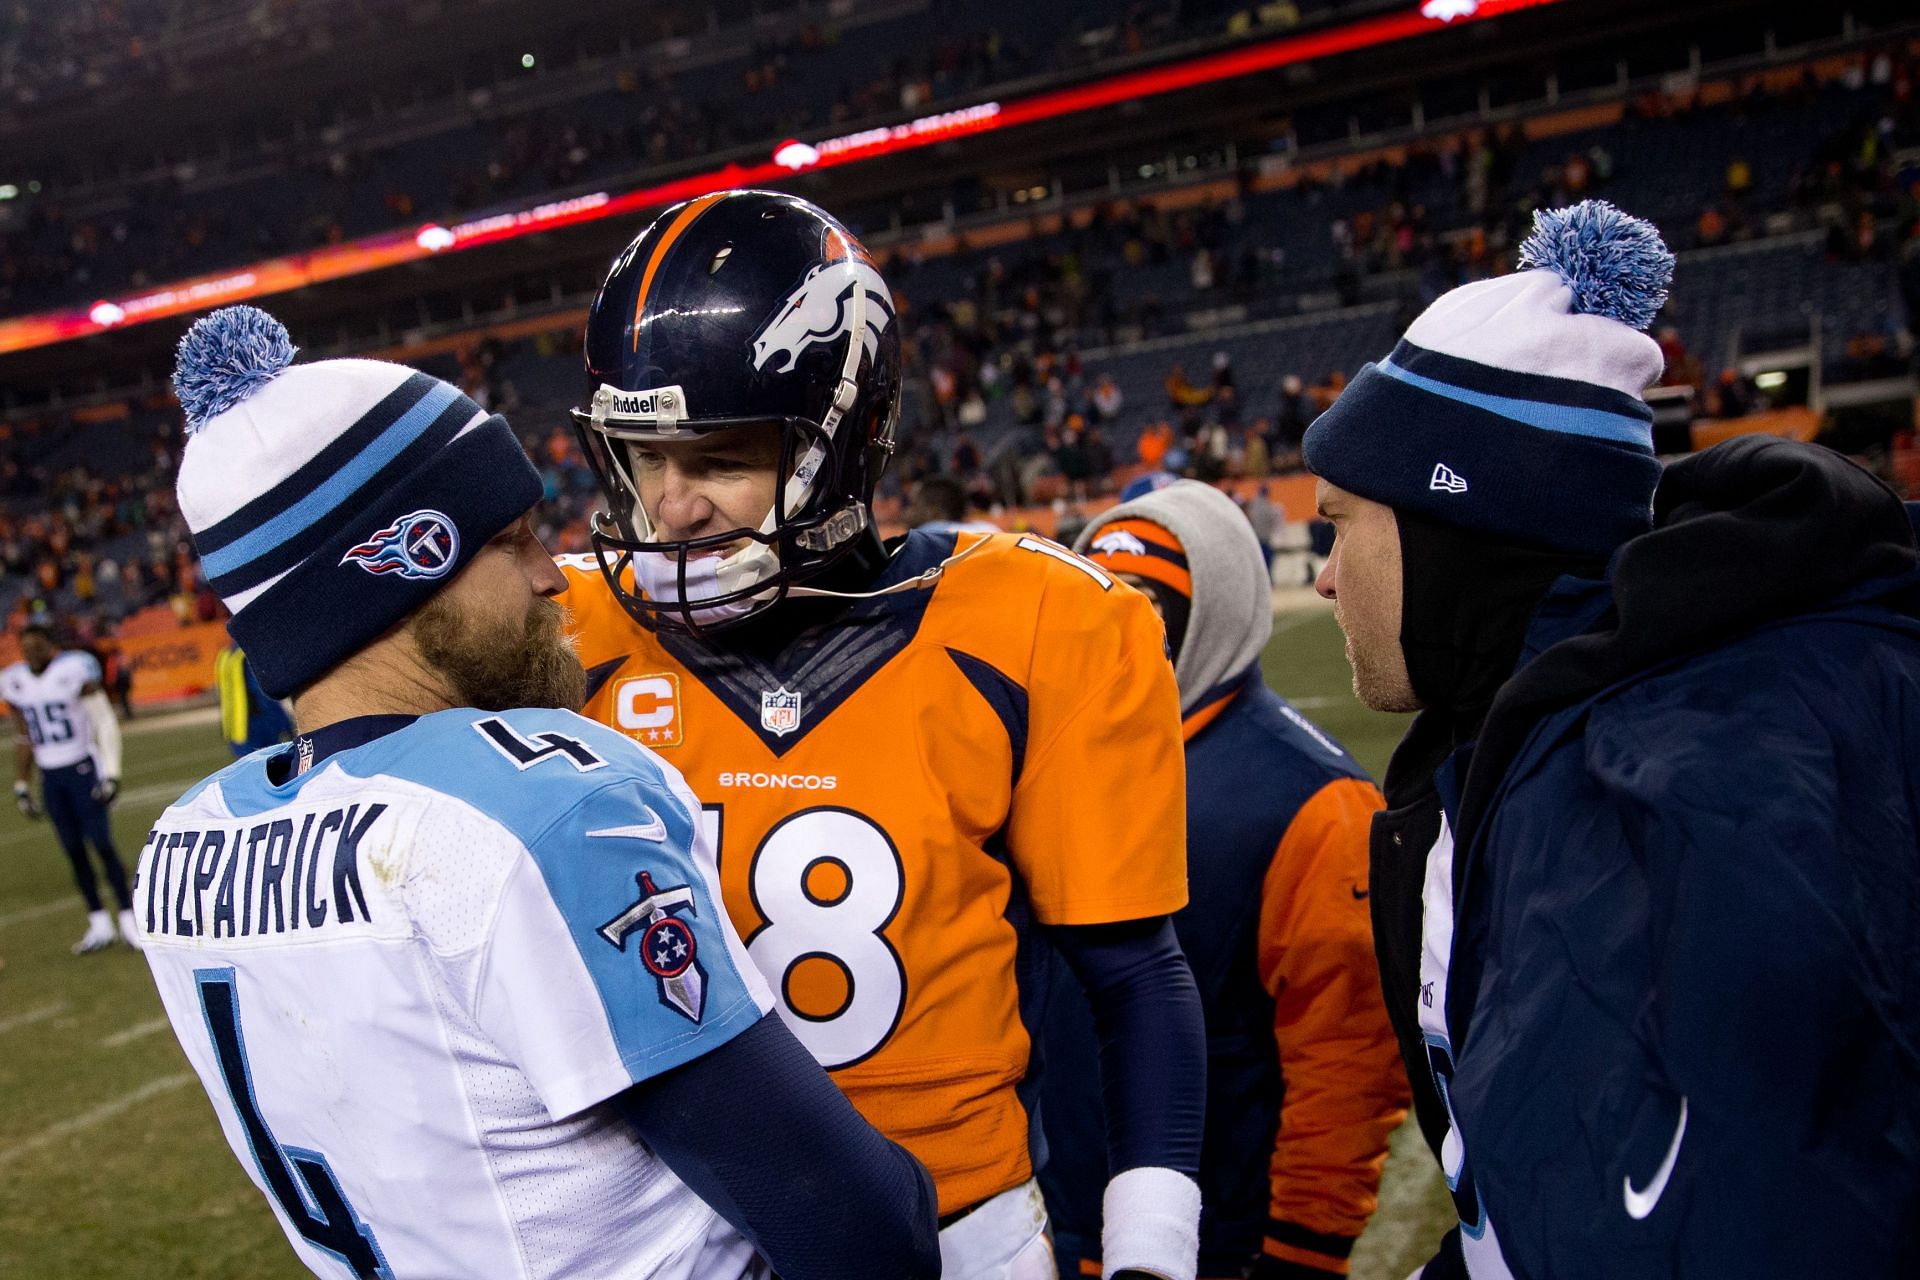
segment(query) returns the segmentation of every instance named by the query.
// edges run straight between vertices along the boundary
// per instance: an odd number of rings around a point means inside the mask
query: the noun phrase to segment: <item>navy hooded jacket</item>
[[[1507,1269],[1526,1280],[1920,1276],[1920,591],[1912,527],[1894,495],[1835,454],[1779,441],[1743,439],[1673,466],[1656,497],[1656,528],[1617,554],[1607,584],[1564,580],[1541,607],[1520,670],[1495,701],[1477,741],[1442,770],[1441,789],[1452,831],[1453,950],[1443,1003],[1453,1062],[1445,1093],[1467,1154],[1457,1199],[1471,1232],[1492,1220]],[[1452,1245],[1427,1275],[1455,1274]]]

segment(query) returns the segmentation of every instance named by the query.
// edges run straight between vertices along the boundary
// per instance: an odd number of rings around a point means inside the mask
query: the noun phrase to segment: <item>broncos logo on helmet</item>
[[[864,323],[858,336],[870,360],[877,354],[882,336],[894,317],[892,298],[876,267],[863,251],[855,251],[849,237],[830,229],[825,236],[827,260],[814,265],[752,339],[754,368],[764,370],[776,355],[785,354],[785,361],[769,371],[779,373],[790,371],[804,352],[814,344],[831,343],[847,333],[853,322],[851,305],[856,291],[864,294]]]

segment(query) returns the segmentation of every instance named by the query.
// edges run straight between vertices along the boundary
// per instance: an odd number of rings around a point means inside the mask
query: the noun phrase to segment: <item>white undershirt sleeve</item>
[[[122,776],[122,739],[118,722],[107,696],[102,690],[83,695],[81,700],[92,726],[93,741],[101,773],[105,778],[117,780]]]

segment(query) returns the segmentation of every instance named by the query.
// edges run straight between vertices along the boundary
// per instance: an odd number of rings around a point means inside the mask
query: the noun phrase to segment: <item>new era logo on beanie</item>
[[[351,358],[293,365],[294,348],[280,323],[254,307],[217,310],[194,325],[180,343],[174,382],[190,431],[178,478],[178,497],[208,581],[233,614],[228,629],[246,652],[267,692],[279,698],[299,690],[417,609],[478,550],[540,500],[543,486],[508,424],[444,382],[396,364]]]
[[[1674,260],[1654,227],[1601,201],[1587,201],[1568,209],[1536,212],[1533,232],[1520,248],[1520,272],[1452,289],[1421,313],[1389,356],[1366,367],[1305,435],[1304,459],[1311,472],[1362,497],[1534,545],[1601,555],[1649,527],[1659,467],[1652,450],[1652,415],[1640,395],[1663,368],[1659,348],[1643,331],[1665,302]]]

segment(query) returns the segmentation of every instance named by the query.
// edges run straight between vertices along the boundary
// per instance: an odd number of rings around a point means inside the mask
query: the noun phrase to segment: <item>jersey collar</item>
[[[338,721],[297,737],[289,753],[276,756],[268,764],[269,778],[277,785],[308,772],[330,756],[359,747],[407,727],[420,717],[410,715],[369,715]]]

